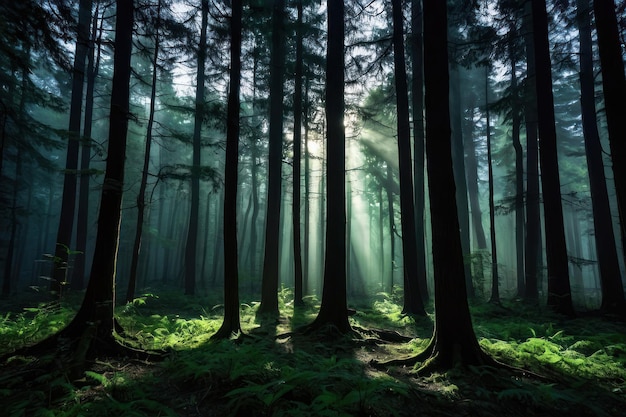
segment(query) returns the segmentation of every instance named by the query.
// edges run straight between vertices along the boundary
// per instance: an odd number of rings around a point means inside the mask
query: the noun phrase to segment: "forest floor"
[[[522,372],[479,366],[419,376],[410,366],[375,367],[372,363],[410,357],[425,349],[433,330],[432,316],[417,318],[402,316],[397,298],[382,294],[351,306],[357,311],[350,319],[355,333],[339,338],[333,333],[302,333],[297,330],[316,316],[315,299],[294,313],[288,290],[281,297],[281,319],[260,325],[254,315],[257,303],[242,304],[242,327],[246,336],[216,343],[208,340],[221,324],[221,306],[207,308],[206,299],[167,295],[139,297],[134,304],[118,308],[119,322],[143,349],[167,349],[169,353],[163,361],[151,362],[122,358],[97,358],[79,378],[71,380],[54,366],[54,357],[15,357],[0,365],[0,414],[8,416],[384,416],[497,416],[623,416],[626,412],[626,324],[596,315],[567,320],[537,308],[511,302],[503,307],[480,304],[472,307],[475,330],[483,349],[502,362],[528,371]],[[0,302],[0,356],[57,331],[72,317],[76,303],[69,301],[58,307],[12,299]],[[408,337],[390,341],[377,337],[376,329],[384,329],[387,336],[400,335]]]

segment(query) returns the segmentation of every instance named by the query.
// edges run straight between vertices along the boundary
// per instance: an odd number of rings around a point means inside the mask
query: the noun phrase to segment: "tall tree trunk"
[[[304,203],[305,207],[304,226],[304,244],[303,287],[303,294],[305,295],[309,293],[310,259],[310,168],[309,139],[308,113],[309,111],[308,95],[309,87],[309,81],[308,76],[305,79],[304,108],[303,110],[304,114],[303,122],[304,126],[304,184],[305,190]]]
[[[74,221],[76,193],[76,175],[78,163],[80,133],[85,69],[86,60],[89,49],[89,43],[92,0],[79,0],[79,17],[77,29],[77,36],[72,75],[72,91],[70,105],[70,114],[68,132],[68,143],[64,176],[61,212],[57,234],[55,253],[55,265],[53,278],[51,282],[51,290],[57,298],[61,296],[63,287],[67,282],[67,271],[68,255],[70,250]]]
[[[535,92],[536,88],[535,54],[534,50],[532,8],[531,2],[526,2],[523,19],[524,35],[524,41],[526,49],[527,67],[527,86],[524,92],[525,96],[524,111],[527,146],[527,162],[526,217],[525,272],[525,289],[524,298],[530,302],[537,302],[539,294],[539,276],[541,268],[540,256],[542,243],[541,234],[540,199],[540,184],[538,154],[537,104]]]
[[[14,272],[13,268],[14,264],[14,254],[15,250],[18,225],[18,218],[17,214],[18,206],[19,184],[21,184],[22,168],[22,155],[21,146],[18,142],[16,149],[15,164],[15,178],[13,182],[13,188],[11,210],[11,215],[10,232],[7,252],[5,256],[4,274],[2,286],[2,295],[9,295],[12,289],[12,277]],[[27,77],[26,70],[23,70],[23,77]],[[23,98],[25,93],[24,88],[21,93]],[[23,109],[21,109],[20,116],[22,113]]]
[[[149,172],[149,166],[151,153],[152,135],[155,115],[158,67],[159,52],[160,46],[160,36],[159,32],[160,28],[161,10],[161,0],[157,4],[157,12],[155,28],[154,50],[152,60],[152,71],[151,88],[148,121],[145,142],[144,158],[141,179],[138,194],[136,198],[137,206],[137,218],[135,234],[130,267],[126,297],[126,302],[131,303],[135,296],[135,291],[137,279],[137,275],[146,206],[145,197]]]
[[[557,144],[552,87],[552,81],[548,32],[548,19],[545,0],[532,0],[533,36],[535,57],[536,87],[541,173],[541,180],[543,193],[546,242],[546,255],[548,270],[548,305],[557,312],[569,316],[574,315],[570,286],[561,197],[557,148]]]
[[[228,338],[233,334],[241,333],[240,319],[238,261],[237,246],[237,223],[236,206],[237,202],[238,150],[240,127],[240,98],[241,60],[242,26],[242,13],[243,9],[241,0],[231,0],[232,13],[230,24],[231,43],[230,54],[230,74],[227,113],[227,135],[225,167],[224,200],[223,210],[224,222],[224,318],[220,329],[213,335],[212,339]]]
[[[424,56],[428,57],[429,65],[425,66],[426,149],[432,229],[432,244],[435,290],[435,329],[429,349],[432,360],[428,361],[428,366],[448,369],[460,364],[471,365],[490,363],[490,358],[481,350],[474,333],[468,305],[464,268],[455,191],[455,182],[451,156],[451,140],[447,43],[447,20],[446,3],[439,0],[424,0]]]
[[[489,103],[489,67],[485,67],[485,107],[486,129],[488,172],[489,204],[490,233],[491,255],[491,283],[492,281],[490,303],[500,304],[498,267],[497,246],[496,238],[495,217],[494,190],[493,163],[492,160],[492,145]]]
[[[522,298],[525,293],[524,246],[525,221],[524,200],[524,186],[523,151],[520,139],[520,128],[521,122],[517,75],[517,61],[515,47],[512,42],[509,48],[509,54],[511,62],[511,83],[512,99],[511,110],[512,116],[511,125],[512,131],[511,135],[515,154],[515,224],[516,258],[517,296]],[[511,24],[511,33],[517,34],[514,24]]]
[[[584,137],[592,204],[595,241],[600,273],[602,296],[601,310],[612,313],[624,312],[625,303],[623,286],[620,271],[609,201],[602,154],[602,148],[598,131],[596,115],[591,27],[590,13],[591,9],[591,0],[577,0],[577,14],[580,39],[580,66],[581,106]]]
[[[346,286],[346,258],[345,161],[344,98],[344,5],[342,0],[328,0],[327,5],[328,24],[326,74],[326,95],[325,110],[327,125],[328,157],[327,162],[327,207],[326,240],[322,300],[319,314],[310,327],[314,328],[329,325],[336,327],[339,332],[345,333],[351,330],[348,318]]]
[[[201,142],[202,123],[205,113],[205,70],[207,39],[207,33],[209,4],[208,0],[201,0],[201,29],[197,55],[197,74],[193,139],[193,148],[191,174],[191,204],[185,252],[185,295],[191,295],[195,294],[196,281],[197,249],[197,243],[199,219],[200,192]]]
[[[425,175],[424,144],[423,69],[424,60],[423,55],[423,29],[422,0],[412,0],[411,14],[412,34],[410,42],[412,61],[412,86],[411,84],[414,149],[414,166],[413,170],[415,209],[415,225],[418,285],[424,302],[428,301],[429,297],[427,282],[425,236]]]
[[[98,51],[96,56],[95,47],[98,25],[98,7],[96,7],[92,22],[91,38],[87,66],[87,78],[84,121],[83,126],[83,137],[81,141],[81,158],[80,163],[79,196],[76,229],[76,250],[78,254],[75,260],[71,283],[71,288],[75,290],[82,290],[85,285],[86,248],[88,227],[90,171],[91,148],[93,141],[91,137],[93,117],[95,81],[99,69],[100,55],[100,39],[98,39]],[[102,34],[102,26],[99,33]]]
[[[273,0],[272,23],[272,33],[270,65],[270,113],[269,130],[268,192],[266,218],[265,249],[262,284],[261,302],[257,311],[258,315],[279,316],[278,303],[279,259],[282,166],[283,116],[283,79],[285,55],[284,50],[284,0]]]
[[[98,340],[97,344],[91,344],[95,352],[105,350],[115,344],[114,337],[115,273],[118,250],[120,224],[129,111],[129,85],[131,70],[132,35],[134,7],[133,2],[118,0],[117,5],[114,51],[114,68],[111,99],[108,146],[104,181],[102,189],[96,244],[89,282],[81,307],[73,320],[63,332],[71,335],[82,334],[88,329],[96,326],[91,340]]]
[[[401,0],[392,0],[394,64],[397,110],[397,122],[400,192],[402,239],[403,244],[404,288],[404,299],[403,314],[426,315],[418,282],[418,273],[414,203],[411,158],[408,88],[404,50],[404,38],[402,4]]]
[[[387,170],[386,185],[385,187],[388,206],[389,224],[390,250],[390,258],[389,283],[390,292],[393,292],[394,282],[395,260],[395,236],[396,232],[393,187],[394,180],[392,166],[387,162],[386,172]]]
[[[294,104],[293,165],[293,199],[292,214],[294,246],[293,245],[294,265],[294,301],[296,305],[303,305],[303,277],[301,241],[301,145],[302,139],[301,135],[302,125],[302,87],[303,65],[303,9],[302,0],[297,0],[297,7],[296,40],[296,56],[295,79]]]
[[[464,259],[469,259],[470,253],[470,244],[469,221],[468,199],[465,164],[465,154],[463,146],[461,107],[460,80],[459,68],[452,68],[450,72],[451,82],[450,88],[452,134],[452,156],[456,188],[456,196],[459,213],[458,217],[460,226],[462,250]],[[469,297],[473,298],[475,294],[469,262],[464,262],[464,266],[467,291]]]
[[[593,0],[593,4],[595,17],[602,76],[604,98],[613,173],[616,191],[620,224],[623,255],[626,259],[626,125],[623,120],[626,115],[623,101],[626,96],[626,78],[624,70],[624,65],[615,9],[615,4],[613,0]]]
[[[476,283],[479,287],[477,292],[482,295],[484,288],[484,267],[483,256],[487,250],[487,244],[486,237],[482,221],[482,212],[479,197],[480,193],[479,189],[478,162],[476,152],[476,147],[474,141],[474,113],[476,106],[477,97],[474,93],[470,93],[467,105],[468,113],[464,126],[464,145],[466,156],[466,166],[468,195],[471,215],[475,233],[476,245],[479,251],[477,256],[472,256],[473,271]]]

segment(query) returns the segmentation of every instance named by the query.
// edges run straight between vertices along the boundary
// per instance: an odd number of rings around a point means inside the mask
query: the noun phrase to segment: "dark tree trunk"
[[[581,102],[583,129],[590,186],[596,248],[600,272],[602,295],[601,310],[612,313],[624,312],[624,291],[620,271],[613,227],[605,175],[601,144],[597,125],[595,101],[591,23],[590,15],[591,7],[591,0],[577,0],[577,13],[580,38],[580,68]]]
[[[468,111],[464,126],[464,144],[466,156],[466,165],[468,196],[469,200],[471,217],[474,228],[476,241],[476,245],[479,251],[478,256],[472,256],[473,273],[475,277],[478,293],[482,295],[484,288],[484,269],[483,254],[486,254],[487,246],[486,237],[482,221],[482,211],[480,206],[479,195],[478,162],[476,152],[476,147],[474,141],[474,113],[477,99],[475,94],[471,93],[467,107]]]
[[[102,189],[96,244],[88,286],[81,307],[73,320],[62,333],[73,336],[82,334],[95,325],[91,340],[98,340],[97,344],[92,344],[92,349],[96,351],[105,350],[115,344],[114,336],[115,270],[118,248],[126,150],[127,133],[129,114],[129,85],[131,70],[130,64],[132,45],[133,11],[133,1],[116,1],[117,5],[114,51],[114,67],[110,113],[108,148],[104,181]]]
[[[135,234],[131,257],[131,261],[126,298],[126,303],[130,303],[134,300],[137,280],[137,275],[144,221],[146,206],[145,197],[148,179],[152,140],[152,133],[154,124],[156,101],[158,66],[160,43],[160,36],[159,32],[161,9],[161,1],[159,0],[157,4],[157,12],[155,29],[154,49],[152,59],[152,72],[151,87],[149,111],[145,143],[144,158],[140,185],[137,197],[137,218]]]
[[[526,215],[525,274],[525,289],[524,298],[528,301],[533,303],[538,301],[539,291],[539,276],[542,264],[540,261],[541,245],[540,188],[538,152],[537,105],[535,93],[536,89],[535,52],[533,36],[531,3],[526,1],[523,19],[524,35],[524,41],[526,49],[527,67],[527,87],[524,93],[525,97],[524,113],[527,144],[527,162]]]
[[[463,257],[456,204],[455,183],[451,155],[451,137],[449,99],[449,86],[447,44],[447,20],[446,3],[439,0],[424,0],[424,56],[428,57],[429,64],[425,66],[426,148],[432,228],[432,244],[435,290],[435,329],[430,347],[432,361],[428,361],[429,366],[448,369],[460,364],[465,365],[477,365],[489,363],[490,359],[481,349],[475,336],[468,306]]]
[[[524,252],[524,230],[525,222],[524,199],[524,186],[523,151],[520,139],[520,128],[521,122],[517,75],[517,61],[515,47],[511,42],[509,53],[511,61],[511,85],[512,97],[511,112],[512,116],[511,125],[511,133],[513,145],[515,152],[515,224],[516,258],[517,296],[522,298],[525,293]],[[517,34],[514,24],[511,24],[511,33]]]
[[[393,185],[394,182],[393,171],[389,163],[387,163],[386,172],[387,170],[386,185],[385,187],[388,206],[389,224],[390,248],[390,260],[389,283],[390,292],[393,292],[394,282],[395,260],[395,237],[396,233],[394,204]]]
[[[83,135],[81,142],[81,159],[80,163],[79,196],[76,230],[76,250],[78,254],[75,260],[71,284],[72,290],[82,290],[85,285],[86,252],[88,228],[89,200],[90,170],[91,148],[93,141],[91,137],[93,117],[94,99],[95,80],[99,70],[100,53],[99,38],[98,41],[98,52],[96,57],[95,50],[95,45],[97,33],[98,13],[98,7],[96,7],[92,22],[91,40],[88,59],[87,72],[87,78]],[[102,33],[102,27],[99,32]]]
[[[570,287],[562,205],[561,198],[555,121],[549,44],[548,37],[548,19],[545,0],[532,0],[532,6],[534,50],[535,54],[536,86],[541,173],[541,180],[543,193],[546,242],[546,255],[548,271],[548,305],[557,312],[569,316],[574,315]]]
[[[76,174],[78,165],[79,147],[85,68],[86,60],[89,49],[89,43],[92,0],[79,0],[79,15],[76,46],[72,75],[72,92],[70,104],[70,115],[68,131],[68,141],[62,199],[61,212],[57,234],[55,252],[55,265],[53,278],[51,282],[51,289],[56,298],[60,297],[64,286],[67,282],[68,255],[70,250],[74,221],[76,193]]]
[[[470,244],[469,221],[468,199],[465,164],[465,154],[463,145],[462,124],[462,120],[460,107],[461,103],[460,84],[460,76],[458,68],[452,68],[450,73],[451,81],[450,87],[451,91],[451,114],[452,130],[451,134],[452,148],[452,156],[456,189],[457,206],[459,211],[458,217],[460,226],[462,250],[464,260],[469,259],[470,253]],[[464,262],[464,274],[466,281],[467,292],[469,297],[473,298],[475,294],[471,273],[470,262]]]
[[[185,295],[191,295],[195,294],[196,281],[197,249],[200,196],[201,142],[202,123],[205,113],[205,70],[207,39],[207,33],[209,6],[208,0],[201,0],[201,29],[197,55],[197,81],[196,88],[194,121],[192,165],[191,170],[191,202],[189,224],[187,235],[185,254]]]
[[[626,80],[622,52],[622,46],[619,34],[615,9],[615,4],[613,0],[593,0],[602,76],[604,99],[613,172],[617,198],[623,254],[626,258],[626,124],[624,120],[626,113],[623,100],[626,96]]]
[[[240,316],[237,241],[237,218],[236,214],[237,196],[238,157],[240,101],[241,55],[242,29],[242,0],[231,0],[232,16],[230,22],[231,46],[230,51],[231,57],[230,61],[231,65],[227,111],[227,135],[225,167],[224,200],[223,212],[224,220],[224,320],[219,330],[213,335],[212,339],[228,338],[232,335],[241,333]]]
[[[310,158],[308,146],[309,142],[308,112],[309,107],[308,100],[309,82],[308,77],[305,80],[304,109],[304,184],[305,190],[304,203],[305,207],[304,226],[304,254],[303,277],[303,293],[304,295],[308,294],[309,288],[309,283],[310,265],[309,261],[310,257],[310,166]]]
[[[491,256],[491,267],[492,272],[491,277],[491,294],[489,302],[499,304],[500,302],[498,264],[495,219],[494,188],[493,165],[492,158],[491,125],[489,105],[489,66],[485,70],[485,106],[486,128],[487,155],[488,169],[489,206],[490,232]]]
[[[340,333],[350,332],[351,328],[348,319],[346,284],[346,262],[345,163],[344,97],[344,6],[343,1],[329,0],[327,4],[328,22],[326,82],[326,100],[325,104],[327,127],[328,154],[327,163],[327,205],[326,242],[322,298],[319,314],[310,327],[314,328],[329,325],[336,327]]]
[[[411,88],[412,98],[412,105],[414,149],[414,178],[415,224],[418,286],[424,302],[428,301],[429,297],[427,283],[424,212],[425,208],[425,174],[424,153],[423,84],[423,37],[422,0],[412,0],[411,16],[412,30],[412,35],[410,43],[412,60],[412,84]]]
[[[396,90],[398,147],[402,238],[403,245],[404,285],[404,299],[403,314],[426,315],[418,282],[418,274],[415,220],[410,141],[410,131],[409,110],[408,89],[404,51],[404,38],[402,4],[401,0],[392,0],[393,36],[395,84]]]
[[[296,58],[294,104],[293,165],[293,203],[292,212],[294,247],[293,245],[294,265],[294,301],[296,305],[303,305],[303,278],[301,246],[301,162],[302,96],[303,50],[303,38],[302,17],[303,11],[302,0],[298,0],[297,5],[296,44]]]
[[[284,31],[284,0],[273,0],[272,23],[272,33],[270,67],[270,101],[268,183],[268,190],[266,220],[265,249],[262,284],[261,302],[257,311],[258,315],[278,316],[279,250],[280,230],[282,164],[283,118],[283,84],[284,62],[285,58],[284,47],[285,36]]]

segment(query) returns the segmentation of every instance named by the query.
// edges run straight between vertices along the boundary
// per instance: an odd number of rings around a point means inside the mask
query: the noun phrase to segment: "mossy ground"
[[[69,380],[62,370],[50,372],[53,356],[28,358],[15,357],[0,366],[0,408],[6,416],[231,416],[618,416],[626,410],[626,336],[623,323],[600,317],[584,317],[568,320],[520,303],[509,303],[503,308],[483,304],[472,307],[475,329],[482,347],[501,362],[530,371],[526,373],[490,368],[455,369],[441,374],[416,375],[410,367],[393,367],[381,370],[370,365],[372,360],[383,361],[415,355],[425,347],[432,333],[432,317],[414,318],[401,315],[397,298],[383,294],[351,305],[357,312],[350,318],[355,334],[337,339],[335,334],[303,334],[295,330],[314,319],[317,300],[308,298],[306,307],[294,311],[289,290],[281,293],[281,317],[277,322],[261,326],[255,321],[256,302],[242,304],[242,327],[247,337],[219,342],[208,341],[221,323],[221,307],[203,297],[142,295],[134,304],[118,307],[118,319],[136,345],[146,349],[167,349],[170,353],[162,362],[152,363],[120,358],[98,358],[78,380]],[[24,310],[24,304],[15,299],[2,304],[5,310],[0,317],[0,355],[59,330],[71,317],[78,300],[70,300],[54,308],[44,303]],[[384,341],[372,329],[393,331],[411,338],[410,342]]]

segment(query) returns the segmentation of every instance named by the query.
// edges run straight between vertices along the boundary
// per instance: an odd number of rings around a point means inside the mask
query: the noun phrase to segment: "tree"
[[[230,33],[231,37],[230,54],[231,69],[230,74],[227,110],[227,126],[223,215],[224,259],[224,318],[221,327],[211,338],[216,339],[228,338],[232,335],[241,333],[238,283],[237,222],[236,214],[237,198],[238,155],[240,101],[241,57],[242,29],[242,14],[243,8],[241,0],[233,0],[231,4],[232,14],[230,21]]]
[[[428,57],[429,64],[424,67],[425,89],[426,140],[426,150],[432,229],[432,245],[435,291],[435,330],[430,344],[422,356],[431,356],[425,367],[429,367],[448,369],[460,364],[465,365],[494,364],[493,360],[482,351],[475,336],[468,306],[462,249],[456,204],[454,176],[451,157],[448,60],[447,49],[447,20],[446,3],[438,0],[424,0],[424,56]]]
[[[89,49],[90,25],[91,18],[92,0],[80,0],[79,5],[79,17],[77,25],[77,32],[76,49],[72,74],[72,93],[70,105],[70,114],[68,132],[68,142],[65,169],[61,213],[57,234],[54,260],[55,268],[51,283],[51,289],[57,297],[61,296],[63,285],[67,284],[68,262],[68,254],[70,250],[74,222],[76,190],[76,173],[78,166],[79,144],[82,111],[84,80],[86,60]]]
[[[544,204],[546,251],[546,256],[548,271],[548,305],[557,312],[569,316],[574,314],[569,280],[568,265],[562,207],[557,150],[557,142],[554,112],[554,102],[552,90],[552,81],[549,44],[548,37],[548,19],[545,0],[532,0],[532,9],[534,52],[536,76],[536,90],[541,173],[541,180]]]
[[[333,326],[341,333],[348,333],[351,329],[348,319],[346,285],[346,269],[345,160],[344,91],[344,2],[337,0],[329,0],[327,4],[328,24],[326,76],[326,98],[325,102],[327,145],[327,203],[326,240],[322,298],[320,310],[310,328],[315,329],[328,325]]]
[[[591,193],[595,239],[602,286],[602,310],[610,313],[624,312],[624,295],[612,222],[601,146],[596,116],[591,21],[590,15],[591,5],[590,0],[577,0],[577,18],[580,40],[580,71],[581,111],[588,171]]]
[[[197,245],[199,218],[199,209],[201,149],[201,141],[202,123],[205,112],[205,74],[207,39],[208,16],[209,10],[208,0],[201,0],[201,22],[200,37],[197,50],[197,68],[195,106],[194,118],[193,143],[193,150],[191,174],[191,202],[189,222],[185,253],[185,295],[191,295],[195,294]]]
[[[294,99],[294,123],[293,146],[293,197],[292,216],[294,239],[293,253],[294,259],[294,301],[297,306],[303,304],[303,275],[301,245],[301,212],[300,208],[301,200],[301,178],[302,110],[303,45],[303,9],[302,0],[297,0],[296,42],[295,84]]]
[[[393,41],[394,55],[394,67],[397,110],[397,123],[399,167],[401,214],[402,239],[403,245],[404,283],[404,302],[403,313],[421,315],[426,315],[418,282],[418,274],[415,219],[411,162],[409,109],[408,90],[403,42],[404,38],[402,5],[400,0],[392,0]]]
[[[626,78],[622,53],[622,45],[619,34],[615,9],[615,4],[613,0],[593,0],[593,4],[596,26],[601,67],[603,90],[613,173],[616,191],[623,252],[626,258],[626,140],[626,126],[623,119],[625,115],[623,101],[626,96]]]
[[[490,302],[500,304],[498,267],[497,246],[496,238],[495,219],[494,190],[494,181],[493,170],[492,151],[491,120],[489,106],[489,76],[490,66],[488,63],[485,68],[485,106],[486,128],[487,155],[488,171],[489,205],[490,232],[492,281]]]
[[[426,267],[425,232],[424,221],[425,199],[424,133],[423,96],[423,43],[422,28],[423,24],[422,13],[422,0],[412,0],[411,9],[412,35],[410,39],[410,46],[412,61],[412,77],[411,81],[414,153],[413,181],[414,185],[416,237],[417,272],[419,288],[424,301],[430,299],[427,286]]]
[[[266,214],[265,253],[263,271],[261,303],[257,311],[258,315],[278,316],[279,246],[281,201],[282,161],[283,122],[283,79],[285,55],[284,50],[284,0],[274,0],[272,12],[272,32],[270,72],[270,99],[268,185],[268,202]]]

